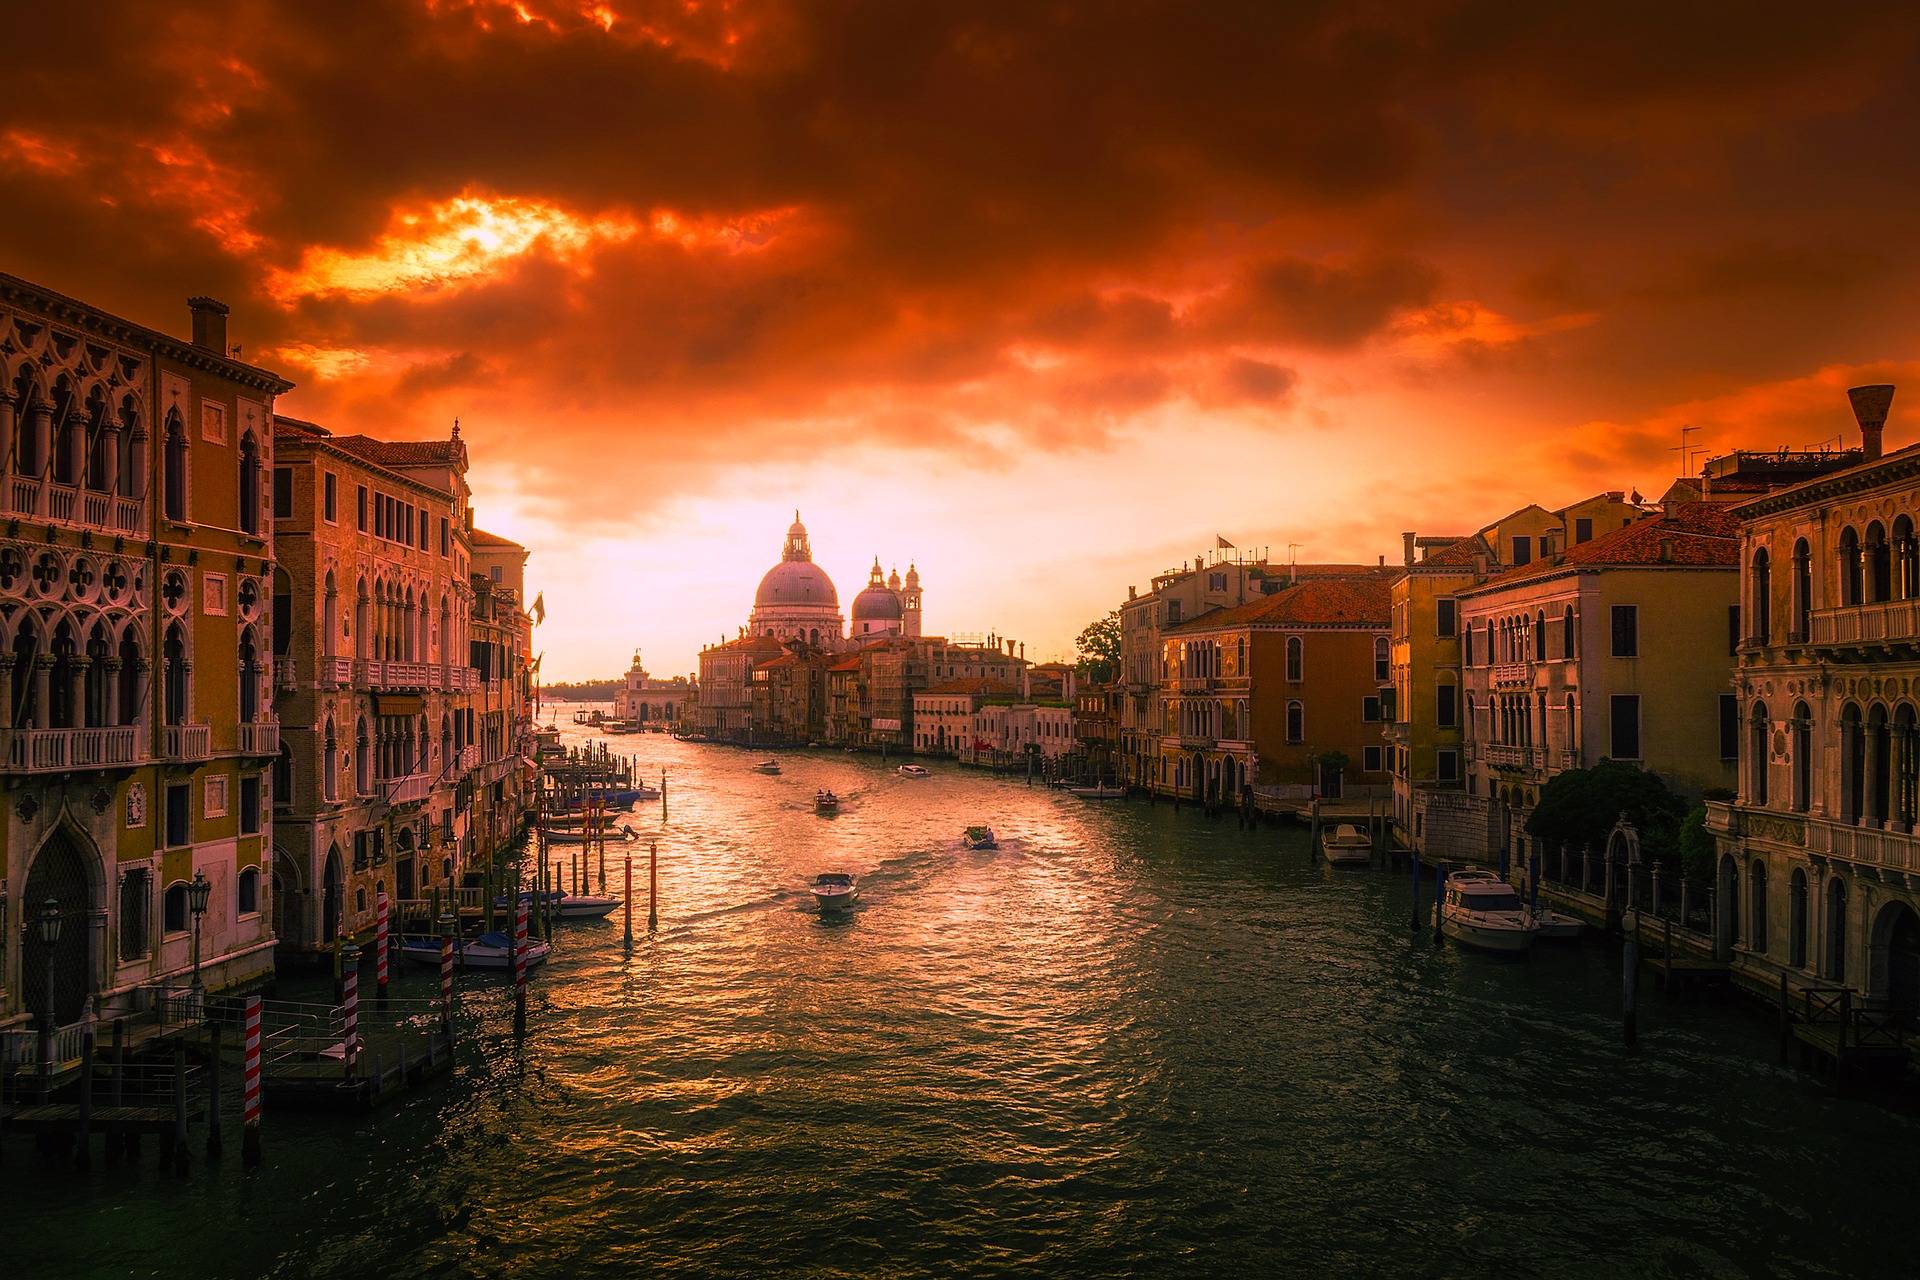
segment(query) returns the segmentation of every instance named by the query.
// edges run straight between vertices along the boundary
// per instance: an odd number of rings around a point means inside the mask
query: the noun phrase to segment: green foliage
[[[1318,754],[1314,758],[1314,763],[1338,772],[1344,769],[1351,759],[1348,754],[1336,749],[1332,749]]]
[[[1118,609],[1088,625],[1076,639],[1077,662],[1076,669],[1081,677],[1095,683],[1104,683],[1113,679],[1118,667],[1121,650],[1121,629]]]
[[[595,702],[612,700],[617,692],[625,688],[624,678],[590,681],[553,683],[543,686],[543,696],[550,700]]]
[[[1656,775],[1624,762],[1604,760],[1592,768],[1561,772],[1549,781],[1527,823],[1528,834],[1578,848],[1588,844],[1601,853],[1606,837],[1623,813],[1639,833],[1643,858],[1670,863],[1679,856],[1681,823],[1686,811],[1684,802]]]
[[[1696,884],[1712,884],[1716,866],[1717,854],[1714,840],[1706,827],[1707,811],[1703,805],[1689,811],[1680,827],[1678,841],[1681,868],[1686,878]]]

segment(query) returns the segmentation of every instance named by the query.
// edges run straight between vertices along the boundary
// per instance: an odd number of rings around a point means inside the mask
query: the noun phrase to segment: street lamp
[[[50,1093],[53,1052],[53,1035],[55,1024],[55,986],[57,946],[61,937],[63,922],[58,900],[50,895],[42,904],[38,918],[38,928],[47,953],[47,997],[42,1030],[42,1060],[41,1099],[45,1103]]]
[[[207,910],[212,886],[201,869],[196,871],[188,887],[189,901],[192,918],[192,982],[196,990],[199,986],[201,918]]]

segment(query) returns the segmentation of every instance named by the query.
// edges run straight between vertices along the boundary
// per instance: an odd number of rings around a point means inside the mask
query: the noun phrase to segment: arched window
[[[238,527],[245,533],[257,535],[261,524],[261,494],[259,449],[253,433],[249,431],[242,436],[239,451],[238,501]]]
[[[1891,738],[1889,717],[1885,705],[1876,703],[1868,713],[1866,753],[1866,815],[1883,827],[1890,815],[1890,796],[1892,775],[1890,746]]]
[[[1547,625],[1545,612],[1541,610],[1536,613],[1533,630],[1533,651],[1530,658],[1537,661],[1545,660],[1548,655],[1547,640]]]
[[[1290,700],[1286,707],[1286,734],[1288,742],[1296,744],[1304,742],[1304,704],[1298,700]]]
[[[1764,702],[1756,702],[1752,708],[1748,736],[1748,804],[1765,806],[1768,802],[1769,744],[1771,729],[1767,706]]]
[[[1812,777],[1812,725],[1810,708],[1803,701],[1794,706],[1791,736],[1792,766],[1792,808],[1799,812],[1808,812],[1810,808]]]
[[[188,435],[186,427],[177,410],[169,410],[165,421],[163,502],[165,515],[168,519],[184,523],[188,517]]]
[[[1894,712],[1891,739],[1891,770],[1893,777],[1892,815],[1898,830],[1909,832],[1914,829],[1920,788],[1920,753],[1917,749],[1915,711],[1911,704],[1902,703]]]
[[[338,799],[339,747],[333,720],[330,715],[325,724],[323,744],[324,798],[330,801]]]
[[[1849,526],[1842,532],[1839,542],[1840,593],[1842,606],[1856,606],[1862,603],[1863,573],[1862,553],[1858,533]]]
[[[257,913],[260,909],[259,902],[259,868],[250,866],[241,869],[237,878],[237,914],[244,915]]]
[[[354,756],[356,790],[359,795],[372,794],[373,747],[366,720],[363,716],[357,723]]]
[[[1868,602],[1883,602],[1889,599],[1891,592],[1891,555],[1884,528],[1878,520],[1869,523],[1864,540],[1867,598]]]
[[[175,622],[168,625],[165,637],[163,654],[164,672],[164,703],[165,723],[169,725],[185,725],[190,713],[190,664],[188,660],[184,631],[180,623]]]
[[[1303,641],[1298,637],[1288,637],[1285,646],[1286,681],[1298,683],[1303,680]]]
[[[1749,577],[1749,638],[1762,645],[1767,644],[1771,637],[1771,603],[1770,558],[1766,548],[1759,548],[1755,552],[1751,563]]]
[[[1376,683],[1384,684],[1391,680],[1390,647],[1388,637],[1377,637],[1374,646],[1374,674]]]
[[[182,933],[189,929],[188,884],[184,881],[176,881],[167,887],[163,900],[163,931],[167,933]]]
[[[252,627],[247,627],[241,632],[238,649],[238,720],[245,725],[258,720],[260,708],[259,687],[259,656]]]
[[[1841,814],[1844,821],[1858,825],[1863,815],[1863,788],[1865,769],[1865,734],[1859,706],[1849,703],[1843,708],[1840,719],[1840,750]]]
[[[1894,567],[1894,598],[1903,600],[1915,598],[1920,592],[1920,545],[1916,541],[1913,520],[1903,513],[1895,519],[1892,526],[1892,544]]]
[[[1573,607],[1569,604],[1563,610],[1562,658],[1572,660],[1576,655],[1575,628],[1575,617]]]
[[[1826,896],[1825,963],[1823,976],[1832,981],[1845,983],[1846,977],[1847,929],[1847,885],[1842,878],[1835,876],[1828,883]]]
[[[1749,900],[1750,922],[1748,944],[1753,951],[1765,953],[1768,949],[1767,908],[1767,871],[1764,862],[1757,859],[1751,863],[1749,877],[1750,883]]]
[[[1810,636],[1810,616],[1812,609],[1812,580],[1810,547],[1804,538],[1795,543],[1792,565],[1792,610],[1791,639],[1804,641]]]
[[[1807,964],[1808,882],[1806,872],[1801,869],[1795,869],[1790,877],[1789,908],[1789,964],[1797,968],[1805,968]]]
[[[1565,749],[1570,752],[1578,752],[1580,748],[1580,740],[1576,706],[1576,697],[1571,691],[1565,695],[1564,711],[1565,719]],[[1576,758],[1573,763],[1577,767],[1580,761]]]

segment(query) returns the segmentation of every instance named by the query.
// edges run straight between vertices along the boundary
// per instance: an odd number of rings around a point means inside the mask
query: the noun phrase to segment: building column
[[[50,719],[50,701],[51,671],[54,659],[45,653],[35,656],[33,673],[34,687],[34,709],[26,728],[46,728]]]

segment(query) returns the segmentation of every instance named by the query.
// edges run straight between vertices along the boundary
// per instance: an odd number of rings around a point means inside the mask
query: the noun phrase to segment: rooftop
[[[1390,614],[1390,578],[1369,568],[1368,576],[1341,578],[1315,578],[1299,582],[1271,596],[1241,606],[1215,611],[1182,626],[1171,629],[1170,634],[1197,633],[1238,626],[1273,627],[1295,626],[1336,627],[1387,627]]]

